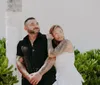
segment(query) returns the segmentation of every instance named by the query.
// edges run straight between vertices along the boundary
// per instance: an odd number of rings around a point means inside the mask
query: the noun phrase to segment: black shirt
[[[32,47],[31,43],[29,39],[29,38],[28,34],[23,40],[19,41],[18,45],[17,46],[17,56],[19,56],[23,57],[24,61],[24,66],[25,64],[26,70],[30,73],[32,73],[36,71],[36,68],[38,68],[38,71],[44,63],[48,55],[47,46],[47,40],[46,35],[44,35],[40,33],[39,33],[36,39],[33,44],[33,45]],[[55,76],[56,72],[54,65],[42,78],[42,79],[39,83],[38,85],[51,85],[53,84],[55,80]],[[23,76],[22,78],[22,85],[31,85],[28,80],[26,80]],[[35,71],[34,69],[35,67]]]
[[[47,40],[46,35],[44,35],[40,33],[39,33],[36,39],[33,44],[33,47],[30,42],[28,34],[23,40],[19,41],[19,42],[17,46],[17,56],[22,56],[25,62],[25,65],[29,73],[33,72],[34,71],[32,69],[36,68],[40,68],[44,63],[44,62],[48,55],[47,46]],[[27,49],[23,51],[23,48]],[[55,70],[54,68],[53,70]]]

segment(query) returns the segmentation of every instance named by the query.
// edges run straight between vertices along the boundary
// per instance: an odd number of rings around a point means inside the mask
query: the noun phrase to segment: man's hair
[[[30,17],[28,18],[24,21],[24,25],[26,25],[26,22],[29,20],[36,19],[34,17]]]

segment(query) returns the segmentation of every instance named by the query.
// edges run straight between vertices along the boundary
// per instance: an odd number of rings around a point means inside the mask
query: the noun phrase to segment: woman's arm
[[[57,57],[48,57],[45,62],[43,66],[42,66],[38,72],[43,76],[43,75],[51,69],[55,62],[56,58]]]
[[[70,40],[68,40],[67,43],[67,45],[65,49],[64,48],[64,52],[66,52],[73,53],[74,51],[73,45],[72,44]]]
[[[55,57],[48,57],[45,62],[43,66],[39,69],[40,70],[32,74],[32,78],[33,77],[30,82],[31,82],[31,84],[35,85],[36,84],[37,85],[42,78],[43,75],[48,71],[49,71],[54,64],[55,62]]]
[[[41,79],[44,74],[51,69],[51,68],[54,64],[56,60],[56,56],[62,53],[66,50],[68,51],[70,48],[72,50],[71,46],[72,48],[72,46],[70,42],[65,40],[64,41],[60,43],[57,47],[58,48],[52,49],[52,43],[50,43],[51,41],[47,43],[49,43],[48,47],[51,46],[49,47],[53,50],[50,52],[49,51],[48,57],[45,62],[43,66],[40,68],[38,72],[34,73],[34,78],[31,80],[34,80],[38,85],[38,83]],[[68,46],[66,45],[69,44]],[[50,50],[49,48],[47,49]]]
[[[40,68],[38,72],[32,74],[35,76],[32,78],[32,82],[34,82],[35,81],[37,85],[38,83],[41,79],[44,74],[51,69],[54,64],[56,60],[56,56],[60,54],[62,52],[63,52],[65,47],[66,47],[65,44],[66,46],[66,41],[61,42],[55,49],[53,49],[51,39],[48,39],[48,57],[45,62],[43,66]],[[59,53],[59,52],[60,52],[60,53]]]
[[[54,49],[54,52],[53,50],[51,54],[55,55],[56,56],[57,56],[63,53],[67,47],[68,42],[67,44],[68,40],[65,40],[64,38],[64,40],[60,42],[58,46]]]
[[[54,50],[53,46],[52,45],[52,40],[53,38],[49,35],[47,36],[48,50],[48,57],[45,61],[44,65],[42,66],[38,72],[42,75],[43,75],[48,71],[51,69],[55,62],[56,58],[56,56],[52,54],[51,54]]]
[[[56,59],[57,55],[59,55],[64,52],[65,49],[67,45],[67,41],[65,40],[60,43],[55,49],[53,49],[51,40],[48,40],[48,57],[45,62],[44,64],[39,71],[40,74],[43,75],[48,71],[49,71],[54,64]]]

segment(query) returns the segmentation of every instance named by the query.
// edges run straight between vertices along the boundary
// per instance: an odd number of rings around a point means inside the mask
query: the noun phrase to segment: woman
[[[52,40],[49,36],[48,39],[48,49],[49,53],[48,57],[49,56],[45,63],[42,67],[37,73],[39,73],[42,77],[55,63],[56,71],[57,71],[56,76],[56,82],[52,85],[82,85],[82,81],[83,83],[84,81],[82,77],[75,67],[74,64],[75,57],[74,54],[74,50],[72,45],[70,41],[64,38],[64,34],[62,29],[59,25],[55,25],[51,27],[50,32],[50,33],[53,37],[53,38]]]

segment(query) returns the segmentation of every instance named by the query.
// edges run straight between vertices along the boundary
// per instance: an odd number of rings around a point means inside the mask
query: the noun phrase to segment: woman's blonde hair
[[[50,28],[49,33],[52,34],[53,34],[54,29],[57,28],[63,29],[60,27],[62,26],[56,25],[54,25]]]

